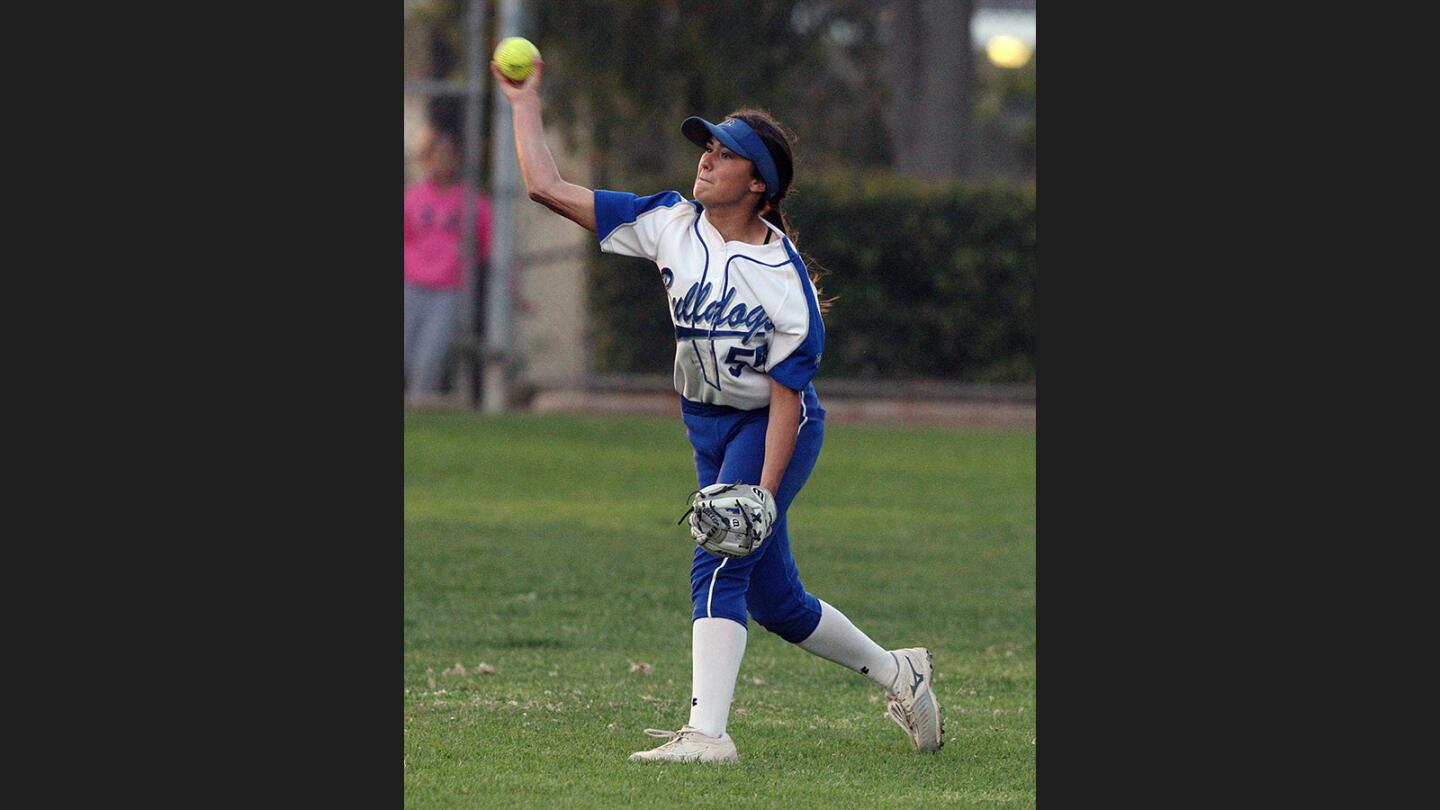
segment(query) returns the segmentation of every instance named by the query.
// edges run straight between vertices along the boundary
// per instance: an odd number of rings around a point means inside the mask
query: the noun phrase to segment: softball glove
[[[763,487],[739,483],[717,483],[691,494],[688,510],[678,522],[689,521],[690,531],[697,544],[712,554],[729,557],[743,557],[756,551],[772,531],[776,516],[776,507],[772,494]]]

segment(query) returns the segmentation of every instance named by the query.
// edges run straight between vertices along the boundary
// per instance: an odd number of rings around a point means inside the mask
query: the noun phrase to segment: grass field
[[[676,729],[689,717],[690,539],[676,521],[695,482],[691,454],[680,419],[528,415],[408,414],[405,420],[405,676],[404,766],[406,806],[685,806],[728,807],[1033,806],[1035,802],[1035,433],[831,424],[816,471],[789,511],[793,549],[806,589],[838,607],[884,647],[928,645],[933,651],[937,694],[947,721],[947,745],[935,756],[917,753],[885,714],[881,691],[864,678],[792,646],[753,623],[729,725],[742,762],[731,767],[627,763],[628,753],[660,743],[642,734],[644,727]]]

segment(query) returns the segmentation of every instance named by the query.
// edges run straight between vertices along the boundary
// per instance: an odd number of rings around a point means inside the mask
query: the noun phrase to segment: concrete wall
[[[593,233],[525,198],[520,203],[520,237],[519,304],[516,311],[516,347],[521,359],[519,377],[521,381],[551,385],[576,381],[588,371],[586,292],[587,258],[599,250]],[[562,139],[554,135],[547,138],[562,178],[591,188],[590,171],[577,156],[564,153]]]

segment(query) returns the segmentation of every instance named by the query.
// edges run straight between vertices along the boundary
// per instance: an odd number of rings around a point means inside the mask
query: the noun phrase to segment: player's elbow
[[[538,182],[527,185],[528,195],[530,200],[552,208],[561,202],[561,193],[563,182],[558,179],[551,181]]]
[[[545,189],[536,189],[529,192],[529,199],[540,204],[550,210],[563,216],[569,216],[559,196]]]

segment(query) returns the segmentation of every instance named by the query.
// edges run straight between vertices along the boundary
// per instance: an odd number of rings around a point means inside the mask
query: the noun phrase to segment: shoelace
[[[917,733],[909,719],[906,715],[899,701],[895,700],[891,700],[888,704],[887,716],[893,720],[909,735],[914,737]]]
[[[699,729],[687,726],[675,731],[647,728],[643,732],[650,736],[668,740],[664,745],[682,741],[684,737],[694,734],[701,733]]]
[[[906,713],[903,707],[900,694],[892,688],[887,690],[887,716],[895,722],[913,739],[918,739],[918,732],[911,717]],[[901,676],[897,674],[897,682]]]

